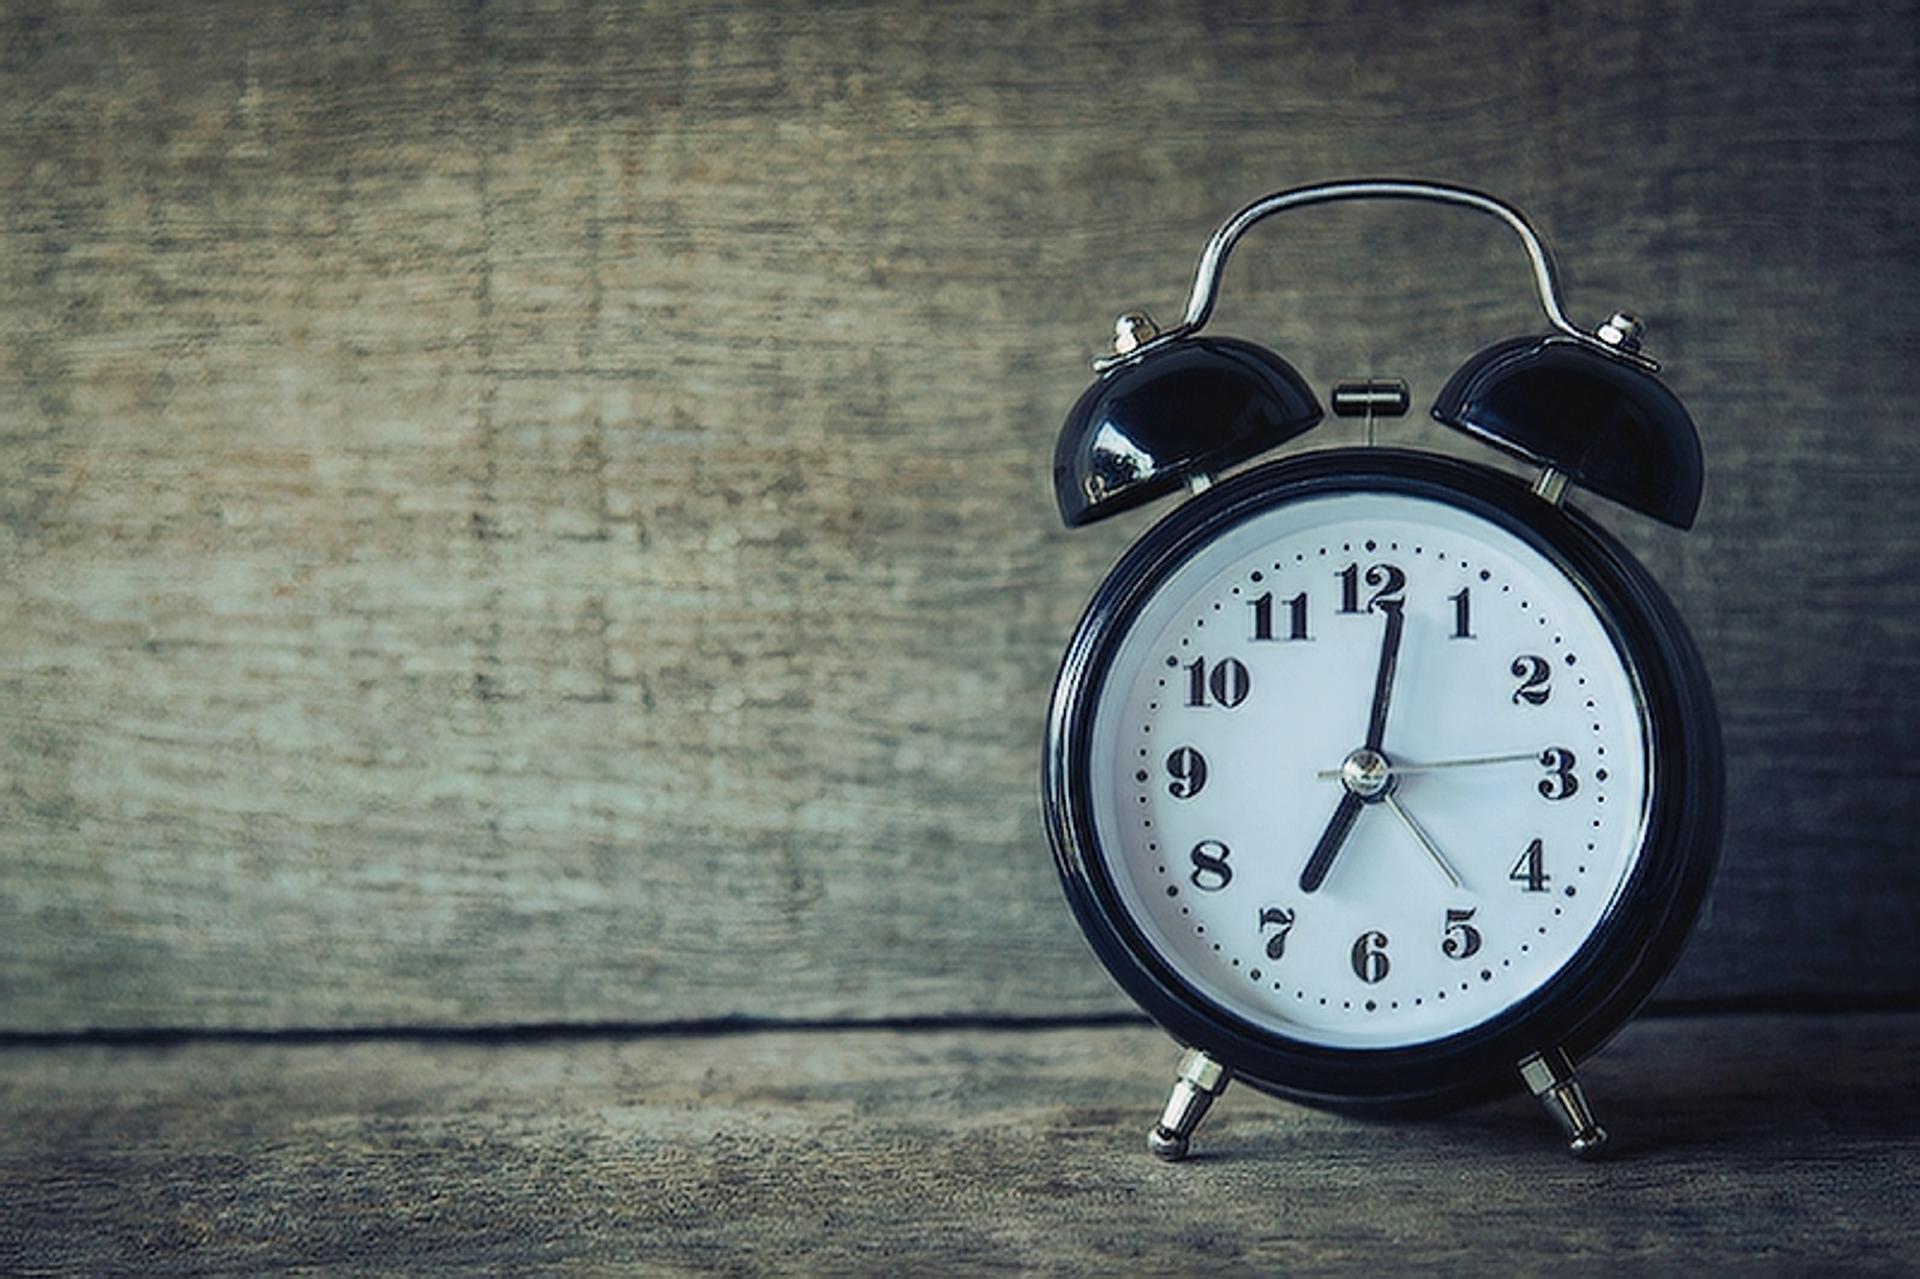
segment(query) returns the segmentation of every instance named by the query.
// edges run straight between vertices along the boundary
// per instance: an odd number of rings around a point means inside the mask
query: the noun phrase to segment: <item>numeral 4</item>
[[[1534,838],[1509,873],[1509,880],[1524,884],[1524,892],[1545,892],[1550,877],[1544,871],[1544,859],[1543,840]]]

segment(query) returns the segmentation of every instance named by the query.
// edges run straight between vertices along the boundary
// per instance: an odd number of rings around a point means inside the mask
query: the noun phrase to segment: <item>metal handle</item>
[[[1199,260],[1182,323],[1160,334],[1124,358],[1198,331],[1211,316],[1226,260],[1241,236],[1262,220],[1288,210],[1348,200],[1400,199],[1456,205],[1484,212],[1506,223],[1519,237],[1530,259],[1540,303],[1553,329],[1611,356],[1656,369],[1656,362],[1622,345],[1611,344],[1571,323],[1561,304],[1552,258],[1543,240],[1518,209],[1490,195],[1461,186],[1421,181],[1368,179],[1311,185],[1271,194],[1242,208],[1215,231]]]

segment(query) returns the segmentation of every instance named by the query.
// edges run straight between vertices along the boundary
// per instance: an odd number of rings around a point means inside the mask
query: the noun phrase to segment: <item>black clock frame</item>
[[[1519,1086],[1518,1063],[1532,1053],[1561,1046],[1577,1060],[1596,1050],[1643,1004],[1680,954],[1718,860],[1723,818],[1724,774],[1718,721],[1705,665],[1671,601],[1621,543],[1577,509],[1545,502],[1515,477],[1452,458],[1394,448],[1320,450],[1249,469],[1176,508],[1130,548],[1094,594],[1061,664],[1048,720],[1043,787],[1046,824],[1063,887],[1076,918],[1102,964],[1148,1015],[1184,1045],[1202,1049],[1262,1091],[1327,1108],[1363,1111],[1429,1110],[1464,1104]],[[1649,796],[1642,855],[1605,917],[1572,957],[1542,988],[1486,1022],[1437,1041],[1386,1049],[1333,1049],[1281,1037],[1222,1008],[1184,982],[1132,921],[1108,876],[1091,813],[1091,728],[1097,695],[1120,641],[1155,589],[1200,546],[1262,511],[1314,495],[1384,491],[1434,499],[1479,516],[1529,542],[1585,593],[1625,661],[1641,701],[1649,752]]]

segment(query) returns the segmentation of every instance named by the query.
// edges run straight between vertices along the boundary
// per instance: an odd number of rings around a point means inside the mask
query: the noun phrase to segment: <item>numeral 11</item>
[[[1253,614],[1253,640],[1275,640],[1274,623],[1275,599],[1270,591],[1248,602]],[[1309,640],[1308,627],[1308,601],[1307,592],[1303,591],[1290,599],[1282,601],[1288,611],[1288,632],[1285,639],[1298,641]]]

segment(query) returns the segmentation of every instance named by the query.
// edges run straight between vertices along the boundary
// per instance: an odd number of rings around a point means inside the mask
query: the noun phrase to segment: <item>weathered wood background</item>
[[[17,3],[0,12],[0,1029],[247,1028],[1084,1014],[1125,1008],[1084,949],[1053,884],[1034,795],[1042,711],[1054,663],[1085,596],[1150,514],[1067,535],[1055,523],[1047,476],[1053,434],[1116,310],[1141,302],[1176,313],[1199,245],[1221,216],[1264,190],[1345,174],[1416,174],[1482,185],[1527,207],[1555,243],[1578,316],[1631,307],[1703,428],[1711,475],[1702,524],[1685,537],[1606,513],[1678,597],[1717,678],[1727,732],[1732,824],[1711,915],[1668,995],[1706,1001],[1907,995],[1920,986],[1915,741],[1920,740],[1917,103],[1914,7],[1650,3],[1406,9],[1394,3],[869,6]],[[1261,227],[1236,258],[1215,328],[1275,343],[1318,385],[1364,372],[1407,376],[1423,404],[1470,351],[1538,324],[1519,252],[1493,223],[1429,210],[1340,208]],[[1453,448],[1429,422],[1408,419],[1397,439]]]

